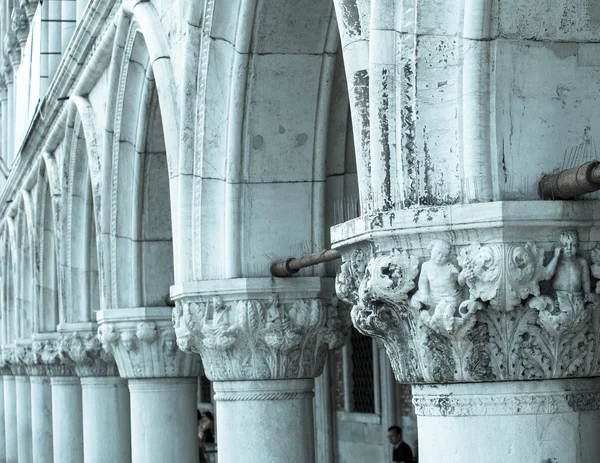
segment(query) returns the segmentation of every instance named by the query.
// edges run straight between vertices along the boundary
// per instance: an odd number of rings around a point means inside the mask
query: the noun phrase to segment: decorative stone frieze
[[[200,358],[196,355],[190,355],[179,350],[171,319],[171,308],[167,307],[148,307],[150,308],[105,310],[98,313],[99,326],[98,331],[98,338],[105,350],[114,356],[121,377],[128,378],[172,377],[198,376],[200,366]]]
[[[16,7],[17,8],[13,8],[11,15],[11,29],[16,35],[21,49],[24,47],[28,37],[29,31],[29,20],[25,9]]]
[[[491,381],[594,376],[600,374],[600,296],[596,291],[600,265],[599,231],[593,227],[594,213],[588,206],[569,205],[571,215],[552,210],[542,228],[536,222],[521,220],[523,203],[490,218],[489,227],[465,221],[457,225],[450,223],[449,217],[457,219],[455,212],[461,212],[471,220],[480,205],[440,208],[428,211],[432,216],[424,226],[406,230],[390,229],[371,236],[359,246],[339,246],[345,260],[335,281],[338,296],[353,305],[351,316],[354,324],[363,334],[383,339],[398,381],[416,383]],[[504,221],[513,223],[511,230],[503,227]],[[560,226],[567,216],[569,227]]]
[[[344,341],[350,325],[347,311],[338,305],[338,301],[333,295],[330,283],[323,285],[321,278],[297,278],[285,281],[257,279],[222,280],[211,282],[200,282],[182,287],[173,287],[172,296],[176,303],[173,313],[173,321],[179,346],[183,351],[201,353],[206,376],[213,381],[312,378],[320,375],[328,349],[339,347]]]

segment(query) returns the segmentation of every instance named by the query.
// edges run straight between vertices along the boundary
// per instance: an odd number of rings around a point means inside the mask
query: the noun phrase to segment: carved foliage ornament
[[[199,373],[200,362],[197,356],[189,355],[179,350],[174,330],[170,327],[164,328],[153,322],[141,322],[133,327],[119,328],[118,324],[102,324],[98,329],[98,339],[104,349],[115,357],[121,376],[127,378],[162,377],[195,376]]]
[[[231,380],[309,378],[318,376],[322,370],[328,349],[339,347],[345,339],[350,323],[345,311],[338,307],[337,298],[329,303],[321,299],[301,299],[290,302],[280,302],[275,296],[268,300],[245,300],[225,302],[218,296],[209,302],[189,300],[178,300],[173,311],[173,320],[176,330],[178,343],[182,350],[201,354],[206,375],[212,380]]]
[[[337,295],[353,305],[351,313],[354,326],[365,335],[381,338],[386,346],[398,380],[404,382],[442,382],[485,381],[590,376],[600,374],[600,284],[592,288],[591,277],[600,278],[600,246],[589,251],[592,266],[579,251],[577,231],[564,230],[553,248],[545,249],[531,242],[464,246],[455,251],[447,240],[435,240],[430,243],[420,266],[418,256],[399,250],[371,257],[365,266],[365,251],[354,252],[342,266],[336,280]]]

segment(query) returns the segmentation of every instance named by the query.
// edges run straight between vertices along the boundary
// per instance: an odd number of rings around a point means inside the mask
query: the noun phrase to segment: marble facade
[[[265,0],[91,0],[49,1],[13,0],[0,6],[0,33],[4,41],[0,96],[0,462],[198,462],[196,416],[197,378],[203,372],[213,384],[220,463],[281,463],[351,463],[367,458],[390,460],[384,437],[387,425],[399,424],[394,382],[413,384],[421,463],[529,461],[598,462],[600,419],[600,234],[597,195],[573,201],[540,201],[536,185],[541,176],[596,159],[600,8],[591,0],[434,0],[285,0],[274,6]],[[346,343],[351,326],[374,341],[373,374],[381,379],[374,413],[349,417],[332,406],[332,351]],[[289,279],[270,277],[271,262],[331,247],[342,253],[342,264],[305,268]],[[508,430],[499,447],[498,429]]]

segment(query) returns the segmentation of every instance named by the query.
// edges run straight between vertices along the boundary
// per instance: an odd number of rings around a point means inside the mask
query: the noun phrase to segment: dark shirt
[[[393,451],[393,462],[413,463],[413,455],[410,446],[403,441]]]

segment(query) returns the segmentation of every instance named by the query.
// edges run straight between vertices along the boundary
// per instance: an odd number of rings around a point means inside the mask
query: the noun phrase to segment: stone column
[[[46,376],[30,376],[31,389],[32,423],[33,447],[33,461],[36,463],[53,463],[53,457],[52,408],[52,390],[50,377]]]
[[[600,454],[600,441],[597,437],[600,432],[600,378],[587,378],[544,381],[524,381],[443,385],[430,385],[414,386],[413,393],[419,424],[419,461],[432,462],[448,461],[470,463],[503,463],[507,461],[540,462],[571,462],[592,463],[598,461]],[[489,444],[492,439],[496,441],[497,451]]]
[[[354,224],[334,227],[332,237],[344,260],[336,281],[338,296],[353,305],[351,313],[353,323],[363,334],[382,339],[398,382],[420,384],[414,388],[414,401],[418,415],[420,463],[448,462],[557,461],[597,462],[600,457],[600,446],[596,437],[600,426],[600,379],[585,379],[600,376],[600,250],[597,202],[556,202],[543,206],[538,202],[521,201],[449,206],[381,213],[381,223],[357,218]]]
[[[52,392],[52,408],[53,414],[52,418],[53,428],[53,449],[54,461],[58,461],[68,463],[79,463],[83,461],[83,430],[81,386],[79,377],[75,376],[57,376],[51,378]]]
[[[315,376],[321,375],[328,349],[341,346],[350,323],[332,300],[332,282],[326,279],[306,277],[275,281],[269,278],[257,278],[196,282],[173,286],[170,293],[177,304],[173,314],[179,346],[186,351],[201,353],[207,377],[214,382],[218,436],[219,459],[220,463],[236,463],[242,454],[247,463],[311,463],[315,462],[314,445],[313,394]]]
[[[150,307],[144,308],[106,310],[97,313],[99,326],[98,335],[106,351],[114,355],[121,377],[129,379],[131,411],[132,463],[159,463],[172,460],[175,454],[180,461],[198,462],[196,399],[197,395],[197,377],[200,367],[200,358],[196,355],[190,355],[178,350],[169,307]]]
[[[180,378],[129,379],[129,387],[131,395],[131,419],[133,424],[131,434],[132,456],[132,462],[154,462],[167,461],[175,455],[179,461],[192,462],[198,461],[197,423],[196,408],[197,380],[193,377],[178,377]],[[173,440],[169,437],[174,433],[181,433],[185,438]]]
[[[5,418],[5,433],[6,455],[6,463],[16,463],[18,454],[17,443],[18,438],[17,427],[17,413],[15,377],[11,375],[5,375],[3,378],[4,402]]]
[[[131,459],[131,450],[129,404],[129,397],[126,380],[119,377],[113,356],[103,350],[101,344],[91,323],[82,323],[78,324],[60,325],[61,333],[60,344],[75,365],[75,372],[80,379],[82,412],[82,440],[83,462],[88,463],[110,462],[115,463],[128,463]],[[81,330],[71,332],[76,327]]]
[[[51,457],[54,462],[79,463],[83,462],[83,436],[81,389],[79,379],[76,375],[74,362],[69,358],[67,346],[57,333],[48,333],[43,335],[34,335],[35,341],[33,345],[31,362],[39,371],[43,368],[44,372],[50,377],[51,397],[51,405],[47,403],[48,396],[47,382],[42,381],[40,388],[34,390],[37,401],[33,403],[36,426],[40,426],[45,440],[34,440],[34,454],[38,455],[42,454],[47,462]],[[52,412],[52,447],[48,441],[48,419],[46,413],[50,408]],[[52,457],[48,456],[48,450],[52,448]]]
[[[83,411],[84,463],[119,462],[127,463],[131,461],[131,442],[129,393],[126,380],[117,376],[81,377]],[[110,446],[105,444],[110,441]]]
[[[19,463],[33,463],[32,446],[32,426],[31,391],[30,387],[29,376],[23,375],[15,377],[16,386],[17,414],[18,450],[18,459]]]

